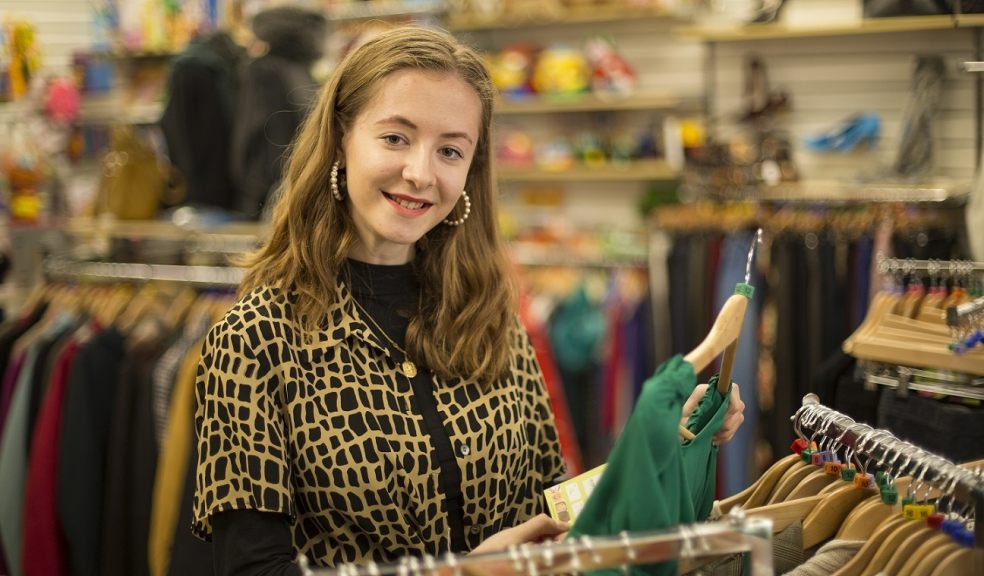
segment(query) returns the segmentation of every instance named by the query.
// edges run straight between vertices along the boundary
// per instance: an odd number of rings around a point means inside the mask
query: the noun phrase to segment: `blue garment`
[[[852,295],[852,305],[853,315],[851,319],[851,332],[858,328],[866,315],[869,302],[870,277],[872,250],[872,238],[863,235],[856,243],[856,254],[853,273],[854,281]]]
[[[721,493],[725,496],[733,495],[751,484],[759,473],[753,466],[758,416],[757,380],[759,307],[756,303],[762,299],[752,298],[745,313],[731,380],[739,385],[741,397],[745,405],[745,420],[731,441],[721,447]],[[748,252],[754,237],[750,231],[729,235],[723,244],[718,273],[718,280],[715,293],[714,310],[715,317],[719,313],[725,302],[734,292],[736,284],[744,281]],[[753,265],[752,274],[749,283],[753,286],[762,286],[761,280]]]

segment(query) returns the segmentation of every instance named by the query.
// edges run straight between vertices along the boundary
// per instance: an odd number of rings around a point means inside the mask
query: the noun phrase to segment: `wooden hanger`
[[[861,576],[873,576],[884,570],[891,559],[896,554],[904,554],[901,548],[906,539],[926,528],[925,524],[915,521],[907,521],[903,519],[903,522],[884,539],[861,574]]]
[[[791,467],[774,489],[768,500],[768,504],[775,504],[785,501],[794,488],[805,478],[817,469],[810,464],[802,463],[802,466],[797,466]]]
[[[859,326],[843,343],[842,348],[845,353],[853,355],[853,348],[857,339],[870,332],[876,328],[880,323],[882,317],[891,312],[900,297],[897,293],[884,290],[875,294],[868,308],[867,314]]]
[[[913,556],[915,552],[931,538],[940,534],[939,532],[930,528],[923,522],[910,522],[918,528],[900,541],[896,549],[890,556],[884,567],[885,574],[897,574],[902,570],[903,566],[908,559]]]
[[[769,496],[784,473],[791,467],[802,460],[798,454],[793,453],[784,457],[776,462],[751,485],[740,493],[720,501],[720,508],[725,513],[729,512],[733,507],[740,504],[747,509],[755,508],[764,505],[767,501]]]
[[[736,341],[740,333],[749,297],[739,294],[733,294],[725,303],[717,317],[708,334],[700,344],[685,356],[684,360],[691,364],[696,375],[701,372],[719,355],[731,344]],[[730,385],[730,378],[726,381],[720,377],[716,388],[722,396],[728,393]],[[696,436],[681,424],[678,431],[685,440],[691,440]]]
[[[804,549],[811,548],[822,542],[831,538],[841,526],[848,515],[860,502],[876,494],[872,488],[858,488],[852,484],[846,483],[825,495],[823,500],[808,514],[803,523],[803,541]]]
[[[860,576],[866,566],[886,537],[907,520],[898,515],[894,515],[883,520],[872,533],[864,535],[865,542],[856,554],[844,565],[834,572],[832,576]]]
[[[794,522],[803,520],[824,498],[818,495],[747,510],[747,516],[772,519],[773,533],[781,532]]]
[[[748,302],[748,297],[736,294],[728,298],[717,317],[708,334],[701,343],[683,358],[692,365],[695,373],[700,373],[739,336]],[[723,383],[719,380],[719,391],[723,388],[725,394],[730,383]]]
[[[819,495],[821,490],[827,486],[835,483],[839,478],[831,475],[822,469],[816,469],[807,476],[787,495],[786,500],[792,500]]]
[[[949,535],[934,530],[935,534],[914,550],[896,574],[900,576],[929,576],[937,563],[950,552],[954,551],[955,544]]]
[[[975,554],[983,554],[978,550],[967,548],[960,548],[960,549],[948,555],[937,564],[930,576],[978,576],[977,568],[975,565]]]

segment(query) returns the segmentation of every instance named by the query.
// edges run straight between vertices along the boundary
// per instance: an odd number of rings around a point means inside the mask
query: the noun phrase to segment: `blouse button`
[[[459,455],[467,457],[470,453],[470,447],[466,444],[462,444],[459,448]]]
[[[470,529],[471,534],[475,535],[480,534],[481,530],[480,526],[476,525],[473,525]]]

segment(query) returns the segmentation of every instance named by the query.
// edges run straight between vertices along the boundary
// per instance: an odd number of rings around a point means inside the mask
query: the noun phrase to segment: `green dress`
[[[716,389],[717,376],[712,379],[707,392],[689,418],[686,427],[697,436],[691,441],[681,445],[678,429],[683,406],[697,384],[692,365],[677,354],[662,365],[646,383],[634,409],[610,456],[606,469],[567,537],[616,535],[623,530],[632,533],[664,530],[680,524],[705,520],[710,513],[715,494],[717,448],[712,443],[712,436],[721,427],[730,399],[731,388],[723,397]],[[657,564],[631,566],[635,575],[672,575],[676,573],[676,561]],[[621,574],[621,568],[614,567],[598,573]]]

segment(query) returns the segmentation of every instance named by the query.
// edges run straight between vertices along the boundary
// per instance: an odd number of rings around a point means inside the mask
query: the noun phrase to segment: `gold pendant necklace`
[[[400,365],[400,371],[408,378],[414,378],[418,373],[415,363],[409,360],[407,353],[395,343],[376,322],[364,307],[352,296],[353,302],[367,321],[371,323],[378,333],[383,338],[396,350],[403,355],[403,360]]]
[[[409,378],[414,378],[417,374],[417,369],[415,365],[412,361],[406,359],[401,363],[401,368],[404,375]]]

